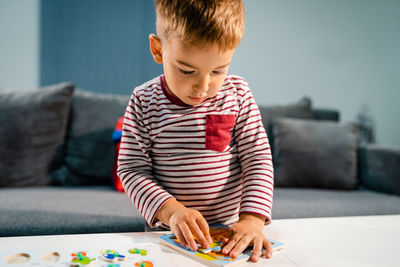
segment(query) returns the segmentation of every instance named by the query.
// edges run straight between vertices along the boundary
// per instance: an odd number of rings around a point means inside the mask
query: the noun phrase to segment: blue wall
[[[138,85],[161,73],[162,67],[153,62],[148,46],[148,34],[155,32],[155,15],[153,1],[145,0],[60,0],[41,0],[41,53],[40,84],[44,85],[64,81],[72,81],[81,89],[92,91],[109,93],[130,94],[133,87]]]
[[[310,0],[244,0],[247,14],[245,38],[235,54],[231,72],[244,76],[249,82],[258,104],[278,104],[293,103],[305,94],[312,98],[314,106],[335,108],[341,112],[343,121],[353,121],[363,105],[368,105],[375,120],[377,140],[379,144],[400,146],[400,104],[400,33],[400,0],[338,0],[332,1]],[[0,87],[23,88],[46,84],[67,80],[74,81],[81,89],[102,92],[129,94],[133,87],[161,73],[161,66],[154,63],[148,49],[148,34],[155,31],[153,0],[0,0]]]
[[[0,0],[0,88],[11,88],[18,90],[37,87],[39,83],[39,23],[40,19],[39,6],[39,0]]]
[[[342,121],[354,121],[362,106],[367,105],[375,121],[377,143],[400,146],[400,1],[396,0],[338,0],[332,1],[310,0],[297,1],[293,0],[245,0],[247,18],[245,36],[234,57],[231,72],[243,75],[248,81],[258,104],[296,103],[303,95],[311,96],[314,106],[335,108],[341,112]]]

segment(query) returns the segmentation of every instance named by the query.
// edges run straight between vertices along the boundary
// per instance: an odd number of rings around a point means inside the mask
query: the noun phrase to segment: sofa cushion
[[[357,133],[355,128],[349,125],[344,125],[333,122],[325,121],[314,121],[295,119],[274,119],[272,123],[274,144],[273,158],[275,173],[275,186],[294,187],[329,188],[332,189],[354,189],[357,185],[356,171],[357,163]]]
[[[274,201],[272,211],[272,222],[276,219],[307,218],[316,217],[358,216],[371,215],[400,214],[400,197],[369,190],[338,190],[320,189],[298,188],[281,188],[274,189]]]
[[[70,119],[68,124],[67,137],[64,152],[64,161],[62,165],[59,169],[52,173],[52,184],[57,185],[90,185],[111,184],[112,180],[111,178],[114,158],[114,147],[112,137],[115,125],[119,117],[123,116],[130,97],[128,96],[94,93],[81,90],[77,90],[72,98]]]
[[[299,102],[291,104],[286,105],[264,106],[260,105],[259,107],[261,116],[262,116],[262,120],[264,127],[267,131],[270,131],[270,124],[272,119],[278,117],[296,118],[303,119],[314,119],[314,114],[313,114],[311,101],[308,97],[303,97]]]
[[[37,186],[39,187],[7,188],[0,189],[0,204],[2,202],[0,216],[0,236],[73,234],[119,232],[127,232],[144,231],[145,227],[145,221],[141,214],[137,211],[127,195],[117,192],[110,186],[80,186],[82,187]]]
[[[313,108],[312,113],[313,111],[314,119],[317,120],[332,121],[339,122],[340,120],[340,114],[338,110],[322,108]]]
[[[370,189],[387,193],[400,195],[400,151],[399,147],[387,147],[374,144],[367,144],[369,145],[364,145],[359,148],[359,166],[361,181],[362,185]]]
[[[64,187],[44,186],[46,187],[13,187],[0,189],[0,201],[1,205],[0,220],[0,236],[42,235],[57,234],[70,234],[145,231],[145,220],[136,209],[127,195],[117,192],[110,186]],[[272,212],[272,218],[277,219],[342,216],[400,214],[400,197],[366,190],[339,190],[284,188],[276,188],[274,192],[274,202]]]
[[[293,118],[310,119],[314,119],[314,115],[313,113],[311,101],[308,97],[303,97],[299,102],[291,104],[286,105],[264,106],[260,105],[259,108],[262,119],[263,125],[267,133],[270,145],[271,151],[275,150],[274,149],[273,144],[273,137],[271,125],[271,120],[275,118],[284,117]]]
[[[74,89],[74,85],[70,83],[63,83],[55,85],[48,86],[35,90],[24,91],[12,90],[0,90],[0,186],[18,186],[41,185],[48,184],[48,180],[47,176],[53,167],[55,163],[57,152],[64,141],[71,97]]]

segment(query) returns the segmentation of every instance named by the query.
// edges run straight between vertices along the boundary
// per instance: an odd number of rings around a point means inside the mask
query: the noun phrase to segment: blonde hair
[[[244,31],[245,17],[244,6],[242,0],[155,0],[156,12],[156,23],[157,33],[161,39],[167,39],[172,36],[180,38],[186,45],[194,46],[217,44],[221,50],[236,48],[239,44],[243,36]]]

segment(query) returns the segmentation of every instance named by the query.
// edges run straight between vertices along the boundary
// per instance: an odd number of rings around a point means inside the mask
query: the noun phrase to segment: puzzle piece
[[[57,252],[52,252],[42,256],[41,259],[48,262],[57,262],[60,258],[61,257],[59,253]]]
[[[81,252],[72,253],[71,256],[73,257],[71,262],[70,267],[74,267],[89,266],[97,263],[97,260],[94,258],[90,258],[88,257],[86,252],[80,251]]]
[[[19,254],[12,255],[6,258],[5,261],[6,263],[11,264],[17,264],[24,263],[29,261],[31,257],[29,254],[25,253],[17,253]]]
[[[113,250],[103,250],[99,252],[102,253],[101,258],[102,260],[110,262],[122,261],[126,259],[126,257],[124,255],[120,254],[117,252]]]
[[[202,253],[209,253],[214,249],[210,247],[206,249],[199,248],[201,249],[198,250]]]
[[[143,256],[146,256],[147,254],[147,250],[135,248],[131,249],[129,251],[130,254],[139,254]]]
[[[217,253],[221,253],[222,249],[222,241],[218,241],[220,242],[216,242],[210,243],[209,248],[205,249],[199,247],[201,247],[198,243],[199,251],[199,252],[207,254],[208,253],[212,252]]]
[[[153,263],[149,261],[143,261],[135,263],[135,266],[140,267],[153,267]]]
[[[222,249],[221,246],[216,246],[212,248],[212,252],[219,253],[221,253]]]

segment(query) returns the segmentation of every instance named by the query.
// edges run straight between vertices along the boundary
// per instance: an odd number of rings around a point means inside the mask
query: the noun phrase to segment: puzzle
[[[212,242],[207,249],[202,249],[198,243],[198,251],[193,251],[181,245],[178,240],[174,234],[170,234],[166,235],[160,237],[161,244],[165,245],[174,249],[198,261],[211,266],[230,266],[241,263],[248,260],[252,252],[251,248],[246,249],[242,254],[235,258],[229,256],[222,253],[223,241],[225,239],[229,239],[230,235],[230,229],[225,225],[219,224],[210,226],[210,234],[212,238]],[[283,243],[277,241],[270,240],[274,252],[283,248]]]
[[[1,255],[2,262],[0,262],[0,266],[12,266],[16,264],[20,267],[35,266],[47,266],[80,267],[91,267],[95,266],[104,267],[123,267],[127,266],[148,267],[166,266],[166,262],[163,258],[161,249],[159,245],[149,242],[145,243],[134,243],[135,246],[123,248],[119,247],[118,249],[91,248],[84,250],[66,250],[65,248],[61,248],[52,252],[45,251],[43,248],[39,249],[34,248],[30,249],[25,252],[16,252],[9,251],[8,256],[2,257]]]

